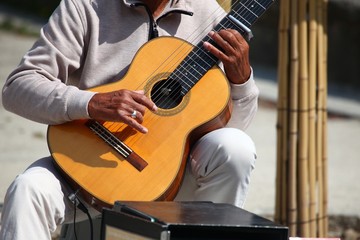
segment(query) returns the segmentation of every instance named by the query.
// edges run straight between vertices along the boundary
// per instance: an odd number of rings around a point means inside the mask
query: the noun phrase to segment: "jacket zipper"
[[[149,23],[149,29],[148,40],[150,40],[159,36],[159,34],[157,28],[157,24],[152,15],[150,10],[145,4],[139,3],[135,3],[130,5],[132,7],[143,6],[145,9],[149,17],[150,22]]]
[[[145,4],[139,3],[135,3],[130,5],[131,7],[142,6],[146,9],[146,11],[148,14],[150,22],[149,25],[150,26],[149,29],[148,40],[154,39],[155,38],[159,36],[159,33],[157,28],[158,26],[157,22],[153,17],[150,10]],[[173,10],[158,18],[158,21],[162,18],[166,16],[171,13],[177,13],[184,14],[192,16],[194,14],[191,12],[189,12],[181,10]]]
[[[157,23],[156,22],[153,18],[154,17],[149,17],[151,18],[150,23],[152,25],[149,30],[149,40],[154,39],[152,38],[157,38],[159,35],[157,27]]]

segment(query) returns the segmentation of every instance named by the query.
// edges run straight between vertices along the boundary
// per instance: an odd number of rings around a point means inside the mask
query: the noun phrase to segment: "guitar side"
[[[74,187],[79,188],[89,203],[96,207],[112,206],[115,201],[139,201],[172,200],[179,189],[184,172],[190,145],[205,133],[224,126],[230,117],[231,106],[229,85],[222,71],[216,67],[212,67],[200,80],[182,99],[177,105],[170,108],[159,108],[159,112],[146,111],[143,124],[150,131],[146,134],[141,134],[122,123],[107,122],[103,123],[104,127],[148,164],[140,171],[104,141],[90,130],[86,124],[87,120],[79,120],[48,127],[48,145],[56,164],[69,180]],[[167,80],[169,75],[193,48],[188,42],[172,37],[160,37],[149,42],[142,47],[135,56],[127,74],[117,82],[97,87],[89,90],[99,92],[108,92],[121,89],[139,90],[145,88],[145,93],[149,98],[154,98],[153,93],[157,83]]]

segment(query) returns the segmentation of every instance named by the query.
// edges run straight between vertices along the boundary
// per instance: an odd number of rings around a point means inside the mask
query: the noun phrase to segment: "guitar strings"
[[[196,72],[196,69],[185,69],[186,71],[191,73],[190,70],[195,70]],[[183,76],[184,77],[188,79],[188,81],[189,79],[191,83],[194,84],[189,77]],[[163,67],[164,69],[168,68],[164,65],[162,65],[158,67]],[[203,51],[200,47],[199,49],[196,49],[202,51]],[[190,74],[191,77],[194,77],[193,74]],[[200,32],[195,30],[195,31],[194,33]],[[199,35],[194,37],[197,38],[199,38],[197,37],[201,35]],[[223,28],[226,28],[226,26],[223,26]],[[197,55],[196,53],[195,51],[195,55]],[[162,71],[158,71],[156,72],[160,72]],[[167,60],[165,63],[168,62]],[[185,80],[184,83],[186,84]],[[175,63],[178,64],[178,63],[179,62]],[[170,55],[173,56],[175,55]],[[191,41],[193,41],[192,39]],[[145,81],[147,81],[146,79]],[[157,100],[156,98],[155,100]]]
[[[174,74],[179,80],[181,76],[182,77],[189,81],[192,85],[189,86],[186,81],[182,81],[183,84],[187,85],[191,88],[196,82],[192,81],[191,78],[195,78],[196,80],[196,76],[193,74],[191,73],[195,71],[195,74],[200,74],[202,73],[198,72],[196,68],[192,68],[190,65],[186,65],[186,68],[184,69],[187,74],[179,76],[174,73]],[[213,56],[206,52],[202,47],[203,46],[198,47],[196,46],[193,50],[194,56],[198,56],[202,54],[205,54],[207,57],[212,58]],[[236,15],[241,18],[245,19],[241,16],[242,14],[245,10],[245,8],[243,8],[243,10],[239,13],[234,12],[234,15]],[[230,22],[229,21],[228,25],[220,25],[220,27],[225,28],[227,28],[231,26]],[[198,39],[200,35],[198,35],[194,37]],[[180,63],[178,62],[177,61],[175,65],[177,65]],[[245,1],[245,4],[248,4],[248,1]],[[209,64],[207,67],[211,67]],[[159,97],[161,97],[161,94],[159,94]],[[178,50],[179,52],[182,50]],[[182,58],[180,59],[183,59],[183,55]],[[164,104],[165,106],[167,105],[165,104]],[[257,1],[252,1],[255,2]],[[154,99],[157,100],[159,99]]]
[[[203,30],[201,29],[208,29],[213,23],[209,21],[208,23],[204,22],[203,24],[199,25],[197,29],[191,34],[189,38],[186,39],[186,41],[193,44],[194,43],[198,44],[199,40],[202,40],[209,35],[207,35],[203,36]],[[193,84],[195,83],[190,79],[195,77],[190,70],[193,70],[188,66],[190,65],[186,65],[185,71],[187,75],[180,76],[175,73],[177,72],[173,72],[173,75],[179,79],[181,81],[181,77],[183,77],[187,80]],[[225,13],[221,7],[219,7],[212,15],[216,15],[216,18],[225,17]],[[175,62],[173,65],[168,67],[168,69],[174,69],[184,58],[188,53],[183,53],[182,57],[178,57],[179,61]],[[184,43],[179,46],[180,47],[173,52],[181,53],[183,49],[180,48],[188,46]],[[194,49],[189,49],[195,54],[193,55],[198,55],[195,50],[198,50],[196,45],[195,44]],[[182,83],[186,85],[191,88],[193,86],[189,85],[188,85],[186,81],[182,81]],[[176,55],[171,54],[175,59]],[[161,97],[161,93],[157,96]],[[165,65],[163,69],[166,69]],[[169,72],[167,71],[162,71],[165,72]],[[159,99],[155,99],[153,100],[157,100]],[[162,104],[165,105],[166,107],[166,104]],[[171,62],[170,60],[169,63]],[[164,77],[166,76],[161,76]],[[172,87],[174,86],[169,86]],[[156,95],[158,94],[153,94]]]
[[[252,14],[256,16],[257,15],[251,12],[246,11],[246,10],[244,7],[241,11],[237,12],[232,12],[231,14],[235,15],[240,18],[238,19],[242,19],[246,20],[245,18],[249,17],[246,15],[248,15]],[[188,75],[192,76],[193,75],[191,72],[192,70],[196,70],[195,71],[197,70],[190,67],[192,66],[187,66],[187,70],[185,67],[185,71],[191,73]],[[197,48],[195,51],[195,54],[193,55],[198,55],[196,52],[202,52],[205,50],[201,48]],[[227,25],[222,25],[219,27],[226,28],[227,28],[231,26],[231,23],[229,22],[228,21]],[[261,5],[256,7],[260,8],[264,8]],[[245,5],[249,3],[249,1],[245,1]],[[250,3],[256,3],[254,1],[250,1]],[[248,22],[247,22],[250,26],[252,24]],[[244,16],[244,12],[245,10],[245,14]],[[175,64],[179,64],[179,62]],[[206,51],[205,54],[207,54]],[[191,79],[190,80],[192,83]],[[185,75],[184,77],[186,77]],[[194,82],[193,83],[194,85]]]
[[[190,88],[197,82],[192,81],[191,78],[196,78],[196,77],[193,73],[195,70],[195,74],[200,74],[202,73],[198,72],[196,68],[192,68],[192,66],[188,65],[187,64],[185,68],[183,68],[187,74],[179,76],[175,73],[173,74],[179,79],[182,77],[189,81],[191,84],[192,85],[188,85],[186,81],[181,82],[190,87]],[[195,57],[201,55],[201,54],[205,54],[207,57],[212,58],[213,56],[206,52],[202,47],[197,47],[197,46],[192,50],[194,50],[193,52]],[[219,25],[223,28],[227,28],[231,25],[223,26],[225,25]],[[177,62],[173,65],[178,65],[179,63],[180,62]],[[194,38],[197,38],[201,35],[199,35]],[[243,11],[239,13],[241,14],[240,15],[244,12]],[[209,64],[207,67],[211,67]],[[234,13],[234,14],[238,14],[239,15],[238,13]],[[182,50],[178,50],[179,52]],[[166,102],[164,105],[166,106]],[[183,55],[182,58],[180,59],[183,59]],[[161,95],[158,96],[161,97]],[[175,66],[170,66],[173,67]],[[154,99],[157,100],[159,99]]]
[[[168,59],[163,63],[167,63],[159,66],[157,70],[149,77],[150,80],[156,72],[168,72],[163,70],[167,69],[171,69],[175,66],[167,66],[169,61],[167,61]],[[195,30],[190,36],[189,40],[191,38],[195,39],[200,37],[201,35],[202,34]],[[214,12],[215,15],[215,13],[219,16],[226,16],[221,8]],[[194,76],[191,72],[191,70],[195,70],[196,72],[196,69],[189,68],[189,66],[188,65],[186,69],[185,67],[185,71],[188,72],[191,77],[195,77]],[[233,14],[236,14],[240,16],[244,14],[245,8],[244,8],[239,12]],[[177,54],[181,53],[181,47],[185,47],[180,45],[178,49],[174,51]],[[195,52],[195,55],[197,55],[196,52],[201,51],[201,52],[205,51],[201,48],[197,48]],[[120,126],[114,131],[121,132],[120,129],[126,126]],[[172,53],[170,57],[174,58],[177,55],[173,54]],[[226,28],[230,26],[231,25],[226,25],[228,26],[221,26],[219,27]],[[209,22],[206,26],[209,26],[213,24]],[[166,78],[165,73],[163,74],[165,75],[160,77],[161,78]],[[177,62],[172,65],[177,65],[180,63],[178,62]],[[148,118],[149,123],[153,120],[149,118]],[[249,3],[249,1],[245,1],[245,5]],[[159,116],[154,115],[154,119],[155,119]],[[202,24],[199,28],[204,26],[206,24]],[[158,70],[162,67],[163,71]],[[247,14],[251,14],[252,13],[246,12]],[[245,14],[242,18],[247,16]],[[191,81],[192,82],[190,78],[187,79]],[[237,2],[234,4],[237,4],[238,0]],[[144,81],[148,81],[148,79],[147,80]],[[180,93],[181,92],[177,93],[180,94]],[[195,40],[190,40],[193,41]]]
[[[156,69],[154,69],[147,79],[144,79],[144,81],[139,83],[138,88],[137,86],[135,90],[137,90],[141,89],[144,84],[144,82],[148,82],[151,79],[158,73],[164,73],[158,77],[161,78],[165,78],[166,72],[170,69],[174,67],[173,65],[178,65],[179,61],[171,65],[169,65],[172,61],[174,59],[181,59],[184,57],[178,55],[181,54],[181,48],[182,48],[188,45],[184,43],[177,48],[179,49],[175,49],[174,53],[169,55],[166,59],[164,59],[163,63],[159,65]],[[207,19],[204,23],[199,25],[189,36],[188,38],[187,38],[189,42],[195,42],[195,40],[200,38],[201,34],[200,28],[201,29],[205,24],[205,28],[209,28],[209,26],[213,24]],[[114,122],[113,124],[109,124],[108,123],[107,128],[114,127],[110,125],[116,124],[114,125],[120,124],[118,128],[113,129],[112,131],[119,132],[121,128],[124,128],[121,125],[125,125],[124,123]],[[221,7],[217,9],[211,14],[219,17],[223,13],[223,9]],[[158,95],[158,92],[154,92],[154,95]],[[159,99],[154,99],[155,102]],[[227,0],[223,0],[224,3]]]
[[[165,73],[159,78],[164,78],[166,74],[166,73],[170,71],[167,69],[172,69],[179,64],[187,53],[180,53],[184,50],[181,48],[187,48],[188,44],[186,43],[194,43],[197,39],[201,39],[202,33],[201,29],[208,28],[211,24],[212,26],[212,22],[209,21],[208,23],[204,22],[204,23],[199,25],[189,36],[185,41],[187,42],[182,43],[173,53],[169,55],[167,59],[150,75],[148,79],[145,80],[145,82],[154,77],[155,73],[161,72]],[[217,9],[211,14],[217,16],[217,18],[221,16],[223,14],[223,10],[221,7]],[[173,59],[179,59],[179,60],[175,62],[174,62],[171,66],[167,65],[171,63]],[[181,56],[177,55],[179,54],[183,54]],[[222,0],[225,1],[227,0]],[[162,68],[161,70],[159,69]],[[153,94],[156,95],[158,94]],[[159,99],[154,99],[157,100]]]
[[[145,82],[153,78],[155,74],[160,73],[164,73],[160,77],[160,79],[166,78],[166,74],[168,71],[168,69],[172,69],[179,64],[187,53],[183,53],[183,48],[188,47],[188,43],[182,43],[174,52],[173,54],[170,54],[163,64],[159,65],[157,69],[153,71],[149,78],[144,80]],[[209,28],[212,24],[212,22],[207,22],[209,23],[204,22],[188,37],[188,41],[191,43],[200,38],[204,34],[198,29],[203,28]],[[198,71],[190,66],[186,66],[185,70],[188,74],[188,76],[185,75],[181,77],[174,74],[179,80],[182,77],[186,77],[192,84],[196,84],[190,78],[190,77],[194,78],[195,77],[191,70]],[[232,14],[236,15],[242,19],[246,18],[246,16],[252,13],[248,11],[243,7],[240,12],[232,12]],[[221,7],[214,11],[216,18],[225,17],[223,9]],[[123,123],[120,123],[120,126],[117,127],[109,125],[109,128],[113,128],[112,132],[113,131],[117,132],[121,132],[120,130],[125,127]],[[200,47],[198,49],[197,45],[194,53],[195,56],[197,56],[199,52],[204,53],[209,56],[209,54]],[[247,0],[242,4],[248,4],[252,2],[259,4],[256,0]],[[231,26],[230,24],[224,26],[220,25],[220,27],[225,29]],[[161,99],[161,94],[154,93],[154,96],[159,96]],[[153,119],[147,118],[149,124]],[[232,7],[239,2],[240,1],[235,1]],[[159,116],[153,115],[155,120]],[[179,57],[178,54],[183,54],[184,56]],[[170,61],[173,59],[178,59],[178,61]],[[144,84],[140,83],[138,89]],[[175,62],[171,66],[169,65],[171,62]],[[180,94],[180,91],[174,94]],[[164,105],[170,104],[165,102]],[[154,101],[158,101],[158,99],[154,99]],[[169,87],[174,87],[170,85]],[[223,0],[223,4],[225,0]]]

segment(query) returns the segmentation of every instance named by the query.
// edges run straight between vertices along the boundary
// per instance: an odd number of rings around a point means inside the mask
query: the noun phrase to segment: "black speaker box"
[[[127,239],[136,240],[149,239],[172,240],[192,239],[200,240],[204,239],[215,240],[228,240],[232,239],[251,240],[263,240],[267,239],[276,240],[288,240],[288,228],[242,209],[229,204],[218,204],[210,202],[115,202],[113,209],[104,209],[102,213],[102,223],[101,232],[102,240],[122,240]]]

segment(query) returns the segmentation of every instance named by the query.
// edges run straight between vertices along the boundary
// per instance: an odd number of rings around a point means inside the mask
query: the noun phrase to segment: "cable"
[[[76,222],[76,210],[77,206],[76,205],[76,201],[73,201],[74,207],[74,212],[73,227],[74,235],[76,240],[78,239],[77,236],[77,234],[75,226]]]
[[[90,240],[93,240],[93,224],[92,219],[87,207],[81,201],[77,195],[78,191],[78,189],[75,193],[71,193],[68,197],[70,201],[74,204],[74,231],[75,239],[77,240],[77,235],[75,227],[76,219],[76,208],[78,208],[87,215],[89,221],[90,227]]]

